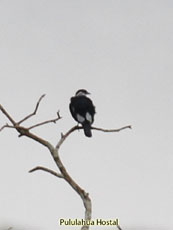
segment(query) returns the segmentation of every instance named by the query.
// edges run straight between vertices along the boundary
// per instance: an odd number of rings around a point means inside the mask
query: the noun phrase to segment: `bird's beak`
[[[89,95],[92,93],[88,92],[86,93]]]

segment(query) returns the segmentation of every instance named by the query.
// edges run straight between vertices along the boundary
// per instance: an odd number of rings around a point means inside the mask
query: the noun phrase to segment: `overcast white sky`
[[[85,137],[82,131],[73,133],[62,147],[61,152],[61,158],[70,174],[91,196],[93,207],[93,218],[119,218],[120,224],[124,230],[173,230],[173,122],[173,64],[173,0],[94,0],[90,1],[82,0],[0,0],[0,102],[17,121],[33,110],[36,102],[42,94],[46,92],[46,97],[41,105],[37,116],[25,124],[27,125],[53,118],[59,108],[63,117],[56,125],[52,124],[36,129],[37,134],[56,144],[61,132],[65,132],[75,124],[68,110],[70,97],[80,88],[85,88],[90,92],[97,111],[94,125],[98,127],[115,128],[131,124],[133,129],[111,134],[94,131],[91,139]],[[54,230],[59,229],[58,218],[83,218],[84,208],[79,196],[65,182],[43,172],[27,173],[30,169],[38,165],[42,165],[57,170],[48,151],[37,143],[24,137],[19,139],[16,132],[10,129],[3,131],[0,135],[0,225],[14,226],[14,229],[41,230]],[[0,127],[8,121],[0,113]]]

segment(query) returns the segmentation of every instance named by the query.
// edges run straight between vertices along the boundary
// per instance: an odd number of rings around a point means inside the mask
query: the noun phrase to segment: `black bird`
[[[81,89],[76,92],[75,96],[71,98],[71,101],[69,106],[70,110],[71,113],[74,119],[83,126],[84,132],[87,137],[91,137],[92,136],[91,129],[91,125],[94,121],[95,109],[95,107],[90,99],[86,96],[89,94],[91,94],[84,89]]]

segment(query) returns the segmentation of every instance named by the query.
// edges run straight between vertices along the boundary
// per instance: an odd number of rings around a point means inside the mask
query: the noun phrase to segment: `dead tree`
[[[69,131],[64,134],[61,134],[61,137],[56,146],[54,146],[49,142],[46,140],[35,134],[30,130],[32,130],[37,127],[40,126],[50,123],[56,123],[61,117],[59,112],[58,110],[56,118],[44,121],[33,125],[29,127],[26,127],[22,125],[24,121],[28,120],[30,118],[36,114],[41,101],[44,97],[46,95],[42,95],[37,102],[37,103],[33,112],[22,119],[20,121],[16,122],[13,118],[5,109],[2,105],[0,105],[0,109],[2,113],[3,113],[10,123],[11,124],[7,123],[5,125],[0,128],[0,132],[1,131],[6,128],[10,128],[14,129],[19,133],[19,137],[25,136],[39,143],[47,148],[51,155],[59,170],[59,173],[56,172],[50,169],[40,166],[38,166],[34,168],[29,171],[30,173],[38,170],[42,170],[51,174],[59,178],[63,179],[78,193],[81,198],[82,199],[85,210],[85,216],[84,218],[86,222],[91,220],[92,210],[91,200],[89,196],[89,193],[85,192],[85,190],[78,185],[69,174],[60,158],[59,153],[60,148],[61,146],[70,134],[77,130],[82,129],[82,127],[80,126],[76,126],[72,127]],[[105,132],[118,132],[122,130],[131,128],[131,126],[125,126],[118,129],[106,129],[94,127],[91,128],[94,130]],[[89,225],[86,225],[82,226],[81,230],[87,230],[89,229]],[[117,226],[118,229],[121,230],[120,226]]]

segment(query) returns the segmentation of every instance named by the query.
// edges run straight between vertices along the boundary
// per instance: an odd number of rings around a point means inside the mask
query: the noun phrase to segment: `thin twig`
[[[27,128],[25,129],[30,130],[36,127],[41,126],[45,124],[51,123],[55,123],[62,118],[59,113],[59,110],[57,113],[57,118],[49,120],[42,122],[39,123],[34,125]],[[0,128],[0,132],[5,128],[12,128],[16,129],[16,127],[22,127],[20,125],[16,124],[15,126],[11,126],[11,125],[6,124],[4,125]]]
[[[127,125],[129,126],[125,126],[118,129],[106,129],[94,127],[91,127],[91,129],[105,132],[118,132],[125,129],[132,129],[131,125]]]
[[[5,125],[0,128],[0,132],[5,128],[15,128],[15,127],[7,124]]]
[[[60,115],[59,110],[57,113],[57,118],[49,120],[42,122],[39,123],[29,127],[28,130],[30,130],[36,127],[44,125],[50,123],[55,123],[62,118]]]
[[[57,173],[54,171],[45,167],[39,166],[38,166],[34,168],[30,170],[29,169],[29,173],[31,173],[38,170],[42,170],[51,174],[55,176],[60,178],[64,178],[64,176],[62,174],[58,173]]]
[[[28,115],[18,122],[17,121],[18,126],[20,124],[31,117],[35,115],[38,109],[39,105],[41,101],[45,96],[45,94],[43,94],[39,99],[36,105],[34,112]]]
[[[8,118],[13,125],[16,125],[16,123],[13,119],[2,106],[3,105],[0,105],[0,109],[4,115]]]

